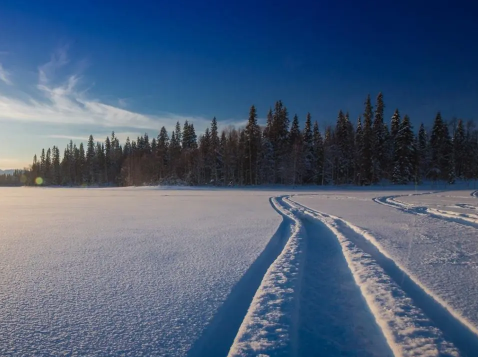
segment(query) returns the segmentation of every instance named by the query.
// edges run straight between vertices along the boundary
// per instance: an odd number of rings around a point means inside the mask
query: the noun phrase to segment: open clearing
[[[147,188],[66,189],[1,188],[0,196],[0,356],[34,355],[39,356],[87,355],[160,356],[252,356],[258,355],[331,356],[473,356],[478,354],[478,201],[475,191],[340,190],[272,189],[169,189]]]

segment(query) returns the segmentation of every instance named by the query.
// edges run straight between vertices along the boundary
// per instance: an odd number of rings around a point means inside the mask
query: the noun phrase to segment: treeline
[[[10,174],[6,174],[4,173],[0,174],[0,186],[20,186],[24,184],[25,182],[25,177],[27,177],[23,175],[23,170],[15,170],[14,172]]]
[[[250,107],[248,123],[244,128],[227,128],[219,132],[216,119],[212,120],[211,125],[198,138],[193,124],[186,121],[182,126],[179,122],[170,134],[163,126],[157,137],[150,139],[147,134],[121,144],[114,133],[103,142],[96,142],[91,135],[85,147],[83,143],[78,146],[70,142],[61,155],[58,147],[42,150],[40,157],[35,156],[30,169],[24,172],[27,185],[139,185],[160,184],[217,185],[308,184],[313,185],[342,184],[368,185],[386,181],[396,184],[420,183],[424,180],[443,180],[452,184],[456,178],[467,180],[478,179],[478,132],[472,122],[465,123],[461,120],[453,120],[447,123],[437,114],[431,132],[427,133],[422,123],[416,135],[407,115],[401,116],[397,108],[388,125],[384,118],[384,100],[380,92],[373,107],[369,95],[366,100],[363,116],[359,116],[355,126],[351,121],[347,112],[339,111],[336,124],[320,130],[318,123],[308,114],[302,129],[296,114],[291,121],[287,109],[280,100],[268,112],[266,126],[258,126],[256,107]]]

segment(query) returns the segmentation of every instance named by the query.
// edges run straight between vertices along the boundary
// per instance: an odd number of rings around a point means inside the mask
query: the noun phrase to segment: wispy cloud
[[[10,72],[3,68],[3,66],[0,62],[0,80],[9,85],[12,85],[12,83],[10,79],[9,80],[10,74]]]
[[[54,76],[56,70],[64,66],[69,63],[68,56],[67,57],[68,46],[64,46],[57,49],[51,56],[50,61],[38,67],[39,83],[42,84],[46,84],[52,76]]]
[[[56,139],[63,139],[79,141],[84,141],[88,140],[88,137],[86,136],[79,136],[63,134],[58,135],[56,134],[53,134],[49,135],[45,135],[45,137]]]
[[[67,53],[67,46],[58,50],[51,56],[50,61],[38,67],[38,83],[36,83],[37,96],[33,97],[25,94],[22,98],[14,97],[8,94],[0,92],[0,120],[57,124],[76,126],[81,125],[88,125],[89,127],[108,128],[119,130],[124,129],[134,129],[134,131],[145,131],[150,128],[158,131],[161,126],[165,126],[169,130],[173,129],[177,121],[182,123],[186,120],[193,122],[197,130],[202,132],[210,123],[211,118],[205,118],[198,116],[188,116],[169,113],[163,113],[156,115],[147,115],[131,111],[124,108],[128,102],[124,99],[118,99],[118,106],[109,105],[90,97],[88,89],[83,89],[86,86],[80,73],[71,74],[65,77],[58,78],[58,72],[70,63]],[[221,126],[234,125],[242,125],[245,121],[223,120],[219,122]],[[7,83],[9,74],[0,67],[0,78]]]

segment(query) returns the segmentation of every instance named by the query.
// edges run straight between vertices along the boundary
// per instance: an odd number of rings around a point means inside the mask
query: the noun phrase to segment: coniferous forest
[[[308,114],[301,129],[297,115],[291,116],[283,103],[279,100],[267,114],[267,121],[264,127],[258,125],[256,107],[250,107],[248,123],[244,128],[229,128],[219,131],[215,117],[206,131],[198,136],[192,122],[178,123],[170,134],[163,126],[157,136],[151,139],[147,134],[121,144],[113,133],[102,142],[96,141],[91,135],[86,145],[75,146],[71,141],[61,154],[59,147],[43,149],[39,156],[35,155],[31,167],[24,171],[18,171],[9,179],[8,184],[47,185],[77,186],[82,185],[118,186],[164,184],[211,185],[221,186],[278,184],[299,185],[368,185],[386,182],[397,184],[418,184],[426,180],[453,183],[457,180],[478,180],[478,132],[473,123],[455,119],[446,123],[437,112],[431,131],[427,132],[421,123],[416,131],[409,117],[396,110],[390,119],[384,117],[384,101],[381,92],[373,105],[369,95],[366,100],[363,114],[352,121],[347,112],[339,111],[335,125],[323,128]]]

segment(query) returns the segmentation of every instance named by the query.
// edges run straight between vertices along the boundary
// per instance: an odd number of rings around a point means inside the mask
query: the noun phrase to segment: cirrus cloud
[[[64,67],[70,63],[67,53],[67,46],[59,49],[51,56],[50,61],[38,67],[38,82],[35,86],[35,97],[24,93],[21,98],[0,92],[0,120],[7,121],[58,124],[74,126],[85,125],[103,128],[144,130],[151,129],[157,130],[163,125],[169,130],[173,129],[176,122],[183,122],[187,120],[194,123],[197,130],[202,131],[210,124],[210,119],[198,116],[188,116],[170,113],[163,113],[156,115],[148,115],[125,109],[125,101],[118,98],[118,106],[107,104],[90,97],[88,90],[81,90],[83,77],[79,74],[71,74],[58,81],[57,74]],[[221,120],[219,124],[223,127],[229,125],[244,125],[246,120]],[[11,85],[9,78],[10,74],[0,65],[0,80]]]

